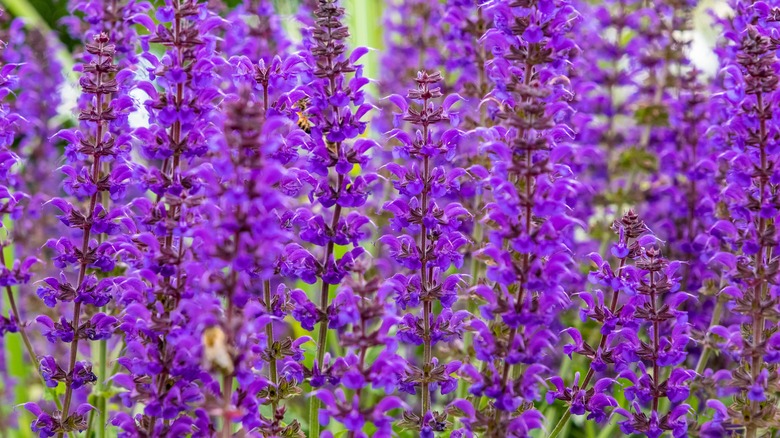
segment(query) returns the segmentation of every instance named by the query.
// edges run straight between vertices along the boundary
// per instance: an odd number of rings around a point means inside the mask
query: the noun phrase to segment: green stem
[[[26,329],[23,325],[15,303],[11,287],[7,285],[6,290],[8,299],[11,304],[12,311],[19,327],[19,332],[31,361],[35,361],[37,357],[27,334]],[[38,370],[38,366],[35,366],[38,375],[44,387],[47,388],[47,391],[56,405],[57,409],[63,409],[59,398],[56,393],[55,389],[46,386],[45,381]]]
[[[616,436],[615,431],[616,433],[615,428],[617,427],[617,423],[609,423],[599,434],[597,438],[608,438]]]
[[[87,429],[84,435],[88,438],[90,438],[93,436],[93,432],[95,420],[95,411],[94,409],[89,412],[87,423]],[[88,398],[88,403],[93,406],[97,406],[97,398],[95,394],[90,394]]]
[[[705,371],[708,359],[710,354],[712,350],[709,344],[705,344],[696,367],[695,372],[700,375]],[[709,327],[719,324],[720,318],[721,317],[724,305],[724,301],[717,297],[716,305],[713,311]]]
[[[115,361],[111,368],[110,372],[103,368],[104,362],[107,368],[108,357],[109,355],[106,347],[105,354],[100,344],[100,349],[98,353],[99,357],[99,387],[100,389],[99,394],[92,394],[90,402],[99,404],[95,406],[100,410],[99,418],[102,423],[97,433],[102,433],[102,437],[106,438],[107,410],[107,401],[108,393],[113,385],[113,381],[107,381],[109,376],[116,375],[119,371],[121,366],[118,361]],[[94,409],[90,414],[88,425],[85,435],[88,438],[93,436],[94,424]],[[125,349],[124,341],[116,354],[117,357],[121,356],[121,352]],[[102,399],[96,399],[99,395]]]
[[[320,435],[319,432],[320,429],[319,424],[318,414],[319,406],[319,400],[316,396],[312,396],[310,401],[309,408],[309,437],[316,437]]]
[[[107,340],[101,340],[99,344],[99,367],[98,371],[99,385],[99,398],[98,402],[99,418],[99,423],[97,429],[97,438],[106,438],[107,409],[106,381],[108,377],[107,372],[107,361],[108,355],[107,350]]]
[[[323,281],[321,282],[320,304],[320,309],[325,316],[319,324],[319,335],[317,341],[317,366],[322,367],[323,365],[325,353],[327,349],[328,321],[327,313],[329,298],[329,284]],[[318,413],[320,401],[317,397],[311,397],[310,402],[309,418],[310,432],[309,436],[314,437],[319,436],[320,426],[319,428]],[[339,204],[334,208],[334,213],[330,229],[335,230],[341,215],[342,208]],[[327,267],[334,250],[334,242],[330,241],[327,246],[323,265]],[[338,175],[338,188],[337,193],[341,192],[344,180],[344,175]]]
[[[272,315],[273,310],[272,306],[271,289],[271,280],[265,279],[263,285],[264,301],[265,301],[267,312]],[[276,357],[272,356],[269,362],[269,378],[276,387],[278,394],[278,381]],[[273,350],[274,339],[273,322],[269,322],[266,326],[267,346],[269,353]],[[275,416],[277,408],[277,400],[272,400],[272,411]]]
[[[568,423],[568,421],[571,416],[571,411],[568,407],[564,414],[556,425],[552,431],[548,436],[548,438],[554,438],[558,436],[558,435],[564,428]]]

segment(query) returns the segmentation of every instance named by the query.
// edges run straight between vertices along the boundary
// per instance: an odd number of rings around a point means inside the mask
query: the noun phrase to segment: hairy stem
[[[527,150],[525,154],[525,171],[523,176],[524,180],[525,200],[525,231],[530,237],[532,222],[531,218],[532,212],[532,190],[533,178],[529,172],[532,162],[532,150]],[[518,313],[522,310],[522,304],[525,298],[525,282],[530,264],[530,254],[524,252],[522,266],[522,276],[517,295],[515,305],[515,312]],[[506,389],[511,365],[504,359],[503,366],[501,384],[502,391]],[[534,64],[526,64],[523,80],[523,84],[528,86],[534,73]],[[513,327],[510,332],[507,348],[511,349],[518,332],[517,327]],[[500,410],[496,408],[494,413],[495,427],[500,427],[499,425],[502,414]],[[520,130],[517,135],[521,137],[526,135],[525,130]]]
[[[652,313],[654,317],[653,323],[653,358],[652,362],[653,366],[653,387],[654,385],[652,408],[653,412],[657,413],[659,401],[659,397],[657,389],[660,387],[660,369],[658,361],[658,353],[660,345],[660,336],[659,332],[660,328],[660,324],[657,318],[654,318],[657,314],[657,298],[655,290],[655,272],[651,271],[650,274],[650,284],[649,286],[651,294],[650,296]]]
[[[81,251],[82,257],[77,281],[76,290],[79,290],[84,280],[88,263],[87,257],[94,213],[97,202],[99,191],[96,191],[90,198],[88,214],[88,219],[84,227]],[[69,377],[66,381],[66,390],[63,403],[63,407],[60,420],[63,424],[68,417],[73,391],[71,378],[78,354],[79,337],[75,336],[71,343],[68,371]],[[97,121],[95,140],[95,147],[99,146],[102,141],[104,127],[103,114],[103,94],[99,91],[95,94],[96,100],[95,109]],[[75,302],[73,310],[72,326],[74,331],[78,331],[80,325],[81,309],[81,302]],[[92,179],[95,184],[100,180],[100,155],[95,155],[92,166]],[[103,72],[98,71],[95,78],[96,88],[100,90]],[[98,54],[97,59],[98,65],[102,63],[102,55]],[[60,437],[64,434],[60,433]]]
[[[563,429],[571,416],[571,407],[569,407],[549,435],[548,438],[555,438]],[[583,390],[587,391],[590,383],[595,374],[594,370],[589,363],[589,368],[585,378],[581,386]],[[620,290],[613,290],[612,299],[609,308],[611,315],[616,311],[619,300]],[[603,350],[606,345],[607,340],[607,336],[602,333],[599,343],[599,350]],[[627,258],[620,258],[620,263],[617,271],[616,271],[619,276],[625,266]]]
[[[271,284],[270,280],[264,280],[263,287],[264,298],[268,315],[272,314],[273,310],[271,300]],[[277,388],[277,394],[278,392],[278,380],[276,358],[273,356],[269,362],[269,379]],[[273,348],[274,339],[273,322],[271,321],[266,326],[267,347],[270,353]],[[272,403],[273,413],[275,413],[277,408],[277,401],[273,399]]]
[[[430,409],[431,401],[429,386],[427,379],[430,365],[432,361],[431,329],[430,324],[432,309],[432,303],[426,299],[423,303],[423,347],[424,352],[423,361],[423,381],[421,384],[421,400],[422,404],[421,419],[425,416]],[[427,298],[427,292],[429,288],[431,280],[427,274],[427,260],[428,256],[427,251],[427,229],[423,220],[421,224],[420,239],[421,261],[421,280],[423,291]],[[426,155],[423,161],[423,182],[424,186],[421,197],[421,215],[424,218],[428,211],[429,193],[430,188],[428,180],[430,171],[429,159]],[[427,124],[423,126],[423,137],[427,142],[428,136],[428,128]],[[423,108],[427,108],[428,104],[428,99],[423,100]]]
[[[707,362],[712,351],[711,347],[707,342],[703,348],[696,367],[695,371],[697,375],[701,375],[706,369]],[[720,297],[716,297],[716,304],[711,317],[711,320],[708,327],[712,327],[719,324],[725,302]]]
[[[765,322],[761,306],[766,287],[765,274],[766,269],[764,255],[766,248],[764,236],[767,228],[767,220],[760,215],[758,227],[759,250],[755,256],[755,268],[759,279],[753,289],[752,312],[753,325],[752,329],[753,339],[753,355],[750,370],[754,382],[759,376],[762,368],[763,356],[759,350],[762,343]],[[767,178],[763,175],[767,169],[767,157],[766,146],[767,130],[763,107],[763,97],[762,93],[756,93],[756,104],[759,115],[760,154],[759,195],[759,208],[764,207]],[[758,416],[760,409],[760,402],[750,401],[751,420],[747,425],[746,438],[755,438],[758,428],[753,420]]]

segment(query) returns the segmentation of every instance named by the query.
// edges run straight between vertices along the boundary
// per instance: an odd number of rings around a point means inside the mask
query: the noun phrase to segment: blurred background
[[[64,80],[61,87],[57,112],[62,120],[74,117],[77,95],[77,76],[72,71],[82,49],[82,42],[74,33],[66,17],[83,16],[79,11],[69,11],[68,0],[0,0],[0,8],[6,11],[1,20],[7,24],[13,19],[22,18],[27,28],[40,35],[50,35],[61,44],[47,44],[50,55],[56,57],[62,67]],[[351,35],[352,46],[364,46],[375,49],[363,59],[366,76],[380,82],[383,78],[380,69],[380,57],[388,37],[384,31],[384,23],[388,20],[404,20],[392,15],[399,9],[395,5],[414,0],[342,0],[341,4],[345,7]],[[695,13],[690,58],[699,69],[709,76],[715,75],[718,69],[717,60],[713,52],[719,33],[713,22],[713,14],[720,16],[728,14],[727,0],[700,0]],[[302,4],[310,0],[272,0],[277,13],[280,17],[291,39],[299,38],[301,23],[298,15]],[[243,0],[206,0],[217,10],[234,7]],[[130,116],[140,125],[145,116],[141,110]],[[376,97],[381,97],[375,82],[366,89]],[[151,0],[153,4],[162,3],[162,0]],[[449,0],[440,0],[443,4]]]
[[[29,26],[36,27],[42,30],[53,30],[70,53],[81,43],[68,31],[61,19],[69,15],[67,0],[0,0],[0,4],[11,17],[23,17]],[[353,39],[372,48],[381,49],[383,41],[382,20],[386,4],[403,2],[403,0],[343,0],[342,3],[351,19],[349,24]],[[700,0],[695,16],[694,43],[692,47],[693,59],[703,71],[714,74],[717,69],[716,61],[711,49],[717,39],[718,31],[712,25],[711,13],[720,15],[728,12],[727,0]],[[278,13],[286,20],[286,25],[292,28],[298,25],[295,16],[301,0],[273,0]],[[233,7],[242,0],[210,0],[211,2]],[[376,69],[376,62],[369,64],[370,68]]]

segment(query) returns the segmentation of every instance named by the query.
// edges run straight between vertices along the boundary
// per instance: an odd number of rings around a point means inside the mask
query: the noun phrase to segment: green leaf
[[[617,159],[616,167],[619,172],[624,172],[628,173],[633,172],[645,172],[649,173],[658,170],[658,160],[657,156],[643,148],[635,147],[634,147],[623,150],[620,154]]]
[[[645,105],[639,108],[635,111],[635,119],[639,125],[657,127],[669,126],[669,116],[668,109],[665,105],[659,104],[648,104],[650,105]]]

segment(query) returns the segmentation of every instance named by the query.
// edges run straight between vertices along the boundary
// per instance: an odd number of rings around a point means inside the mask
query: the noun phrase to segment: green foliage
[[[664,127],[669,126],[669,117],[668,108],[662,104],[648,104],[640,107],[636,110],[634,115],[636,120],[639,125],[653,127]]]
[[[623,150],[617,158],[615,165],[616,165],[616,170],[621,174],[628,174],[634,172],[650,173],[658,170],[658,159],[656,155],[651,152],[639,147],[634,147]]]

